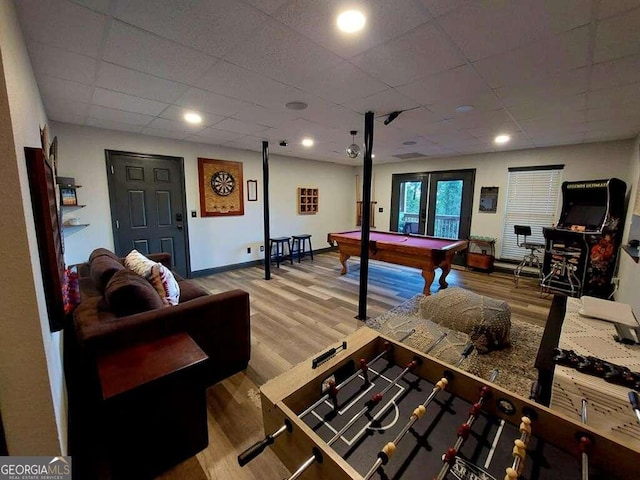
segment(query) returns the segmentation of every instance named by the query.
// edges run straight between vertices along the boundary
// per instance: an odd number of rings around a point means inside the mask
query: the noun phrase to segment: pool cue
[[[378,458],[368,472],[364,477],[364,480],[368,480],[373,475],[380,465],[386,465],[389,460],[395,452],[397,446],[411,427],[426,413],[426,408],[432,401],[439,392],[445,389],[448,383],[448,379],[445,376],[438,381],[425,401],[415,409],[411,416],[409,421],[403,428],[393,441],[386,444],[378,454]]]
[[[504,480],[516,480],[521,475],[524,465],[524,461],[526,457],[526,448],[531,437],[531,419],[527,416],[522,416],[519,429],[521,433],[520,437],[514,441],[514,446],[512,451],[512,455],[514,458],[512,465],[506,469]]]
[[[273,433],[268,435],[262,440],[256,443],[248,448],[238,456],[238,462],[240,466],[243,466],[260,454],[268,446],[274,443],[275,439],[286,431],[292,432],[292,427],[289,421],[285,420],[284,425]],[[330,393],[327,393],[308,408],[297,416],[300,420],[314,409],[325,401],[331,397]],[[360,370],[356,370],[351,376],[346,379],[340,384],[333,388],[337,392],[347,384],[359,376]],[[392,350],[392,346],[389,342],[385,342],[383,351],[372,359],[370,363],[374,363]],[[361,360],[361,366],[366,368],[366,361]]]
[[[639,423],[640,423],[640,397],[636,391],[631,390],[628,394],[629,399],[631,406],[635,413]]]
[[[589,480],[588,450],[591,444],[590,440],[587,436],[583,435],[579,441],[579,449],[581,452],[581,464],[582,480]],[[583,424],[587,424],[587,400],[582,398],[581,420]]]
[[[480,395],[478,401],[471,407],[467,421],[460,426],[458,430],[458,436],[456,442],[453,447],[448,449],[443,458],[444,463],[435,480],[443,480],[446,476],[455,460],[456,455],[468,436],[472,426],[479,414],[485,398],[489,396],[492,388],[485,384],[481,389]],[[494,370],[491,375],[489,381],[493,383],[498,374],[498,370]]]
[[[412,370],[422,362],[418,357],[410,362],[400,374],[388,385],[384,389],[378,393],[374,394],[364,407],[349,420],[327,443],[329,447],[336,441],[364,415],[369,412],[382,400],[383,396],[401,380],[408,372]],[[316,456],[314,455],[305,461],[287,480],[294,480],[300,477],[304,472],[308,468],[315,462]],[[368,427],[376,418],[375,417],[368,423]]]

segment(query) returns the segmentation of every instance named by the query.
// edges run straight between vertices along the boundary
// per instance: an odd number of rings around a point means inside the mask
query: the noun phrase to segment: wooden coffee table
[[[199,379],[199,368],[208,357],[186,332],[173,335],[100,355],[97,360],[97,364],[103,398],[104,422],[111,473],[113,478],[150,478],[192,456],[208,445],[205,387]]]

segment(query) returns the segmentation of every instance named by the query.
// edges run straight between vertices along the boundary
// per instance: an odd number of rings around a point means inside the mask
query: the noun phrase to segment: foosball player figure
[[[368,365],[366,359],[362,358],[360,360],[360,366],[364,380],[364,385],[369,386],[370,382],[368,374]]]
[[[529,417],[523,415],[519,429],[521,433],[520,437],[514,441],[514,446],[512,452],[514,459],[512,466],[507,468],[504,480],[516,480],[522,473],[526,456],[526,448],[531,437],[531,421]]]

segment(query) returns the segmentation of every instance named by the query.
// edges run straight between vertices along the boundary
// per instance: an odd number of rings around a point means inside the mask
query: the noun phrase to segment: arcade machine
[[[614,273],[624,225],[626,182],[616,178],[611,179],[570,182],[564,182],[562,186],[562,209],[559,221],[556,227],[543,229],[546,244],[541,285],[542,290],[548,292],[560,292],[576,297],[587,295],[602,298],[608,298],[614,289],[611,281]]]

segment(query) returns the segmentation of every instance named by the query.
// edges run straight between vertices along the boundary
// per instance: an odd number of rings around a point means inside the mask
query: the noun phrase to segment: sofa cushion
[[[177,305],[180,297],[180,288],[178,283],[170,270],[160,263],[156,263],[151,269],[149,280],[161,298],[164,305]]]
[[[90,264],[90,274],[92,279],[95,283],[97,289],[101,292],[103,292],[107,284],[115,273],[125,268],[118,260],[106,255],[101,255],[94,257]]]
[[[139,252],[134,249],[125,257],[124,261],[124,265],[139,275],[143,277],[148,279],[151,274],[151,269],[156,263]]]
[[[179,282],[180,291],[180,295],[179,302],[182,303],[192,300],[196,298],[202,297],[210,294],[211,293],[196,283],[190,280],[184,280]]]
[[[90,263],[96,258],[100,256],[107,256],[114,259],[119,261],[119,259],[116,254],[109,250],[105,248],[98,248],[93,250],[89,257],[88,263]]]
[[[147,280],[131,270],[125,268],[115,273],[105,288],[105,298],[111,310],[116,316],[121,317],[155,309],[162,308],[164,305],[157,292],[151,284]]]

